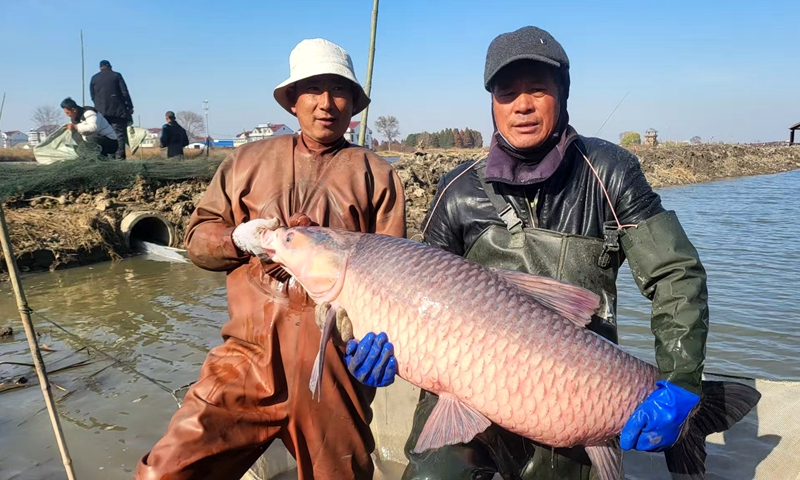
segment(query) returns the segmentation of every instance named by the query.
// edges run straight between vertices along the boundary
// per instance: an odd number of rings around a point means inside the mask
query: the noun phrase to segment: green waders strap
[[[509,246],[513,248],[522,248],[525,244],[525,238],[522,221],[511,204],[504,199],[501,195],[495,192],[494,185],[487,183],[485,179],[485,164],[476,169],[480,181],[488,198],[507,227],[508,231],[511,232],[511,242]]]

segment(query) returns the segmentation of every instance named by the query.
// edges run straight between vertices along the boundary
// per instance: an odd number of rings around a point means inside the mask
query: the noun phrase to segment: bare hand
[[[69,122],[66,126],[67,130],[68,130],[72,131],[76,129],[76,124],[70,123]]]

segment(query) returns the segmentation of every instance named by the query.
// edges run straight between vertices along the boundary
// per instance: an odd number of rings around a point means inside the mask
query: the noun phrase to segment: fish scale
[[[509,430],[552,446],[601,445],[618,433],[638,403],[654,389],[656,368],[614,348],[605,340],[555,313],[494,273],[446,254],[424,250],[414,243],[380,236],[364,236],[358,241],[349,258],[347,274],[338,301],[351,318],[371,319],[353,324],[355,336],[359,338],[369,332],[385,331],[392,341],[401,376],[424,389],[440,394],[451,394],[482,412],[490,420]],[[481,388],[471,388],[476,379],[482,379]],[[618,385],[629,385],[630,393],[626,395]],[[481,352],[472,357],[466,351]]]
[[[347,312],[355,339],[363,339],[368,332],[385,332],[393,344],[399,375],[414,385],[440,395],[413,448],[417,453],[442,446],[469,442],[493,422],[510,431],[552,447],[584,446],[599,480],[623,479],[621,451],[616,437],[636,407],[655,389],[658,368],[636,358],[585,327],[599,305],[599,297],[583,289],[550,279],[507,270],[489,269],[444,251],[405,239],[316,227],[280,228],[262,233],[262,245],[269,256],[302,284],[313,300]],[[679,438],[663,454],[673,479],[702,480],[705,475],[705,440],[708,435],[728,430],[756,406],[762,396],[756,389],[738,382],[702,381],[700,402],[683,424]],[[317,396],[324,377],[325,351],[340,315],[326,314],[319,349],[309,381],[309,388]],[[654,440],[653,433],[644,432],[640,438]]]

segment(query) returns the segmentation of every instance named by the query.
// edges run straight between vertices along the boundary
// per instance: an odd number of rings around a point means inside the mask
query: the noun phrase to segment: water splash
[[[174,263],[189,263],[189,261],[183,254],[186,250],[166,246],[136,239],[132,243],[132,247],[136,250],[146,255],[146,258],[150,260]]]

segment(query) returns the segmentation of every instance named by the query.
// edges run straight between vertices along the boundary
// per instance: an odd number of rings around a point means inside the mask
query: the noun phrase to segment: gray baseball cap
[[[515,31],[502,34],[496,37],[490,44],[487,50],[484,77],[485,90],[490,91],[490,84],[495,75],[504,67],[516,61],[523,60],[537,61],[556,67],[562,74],[568,96],[569,88],[569,59],[563,48],[555,38],[546,31],[532,26],[526,26]]]

